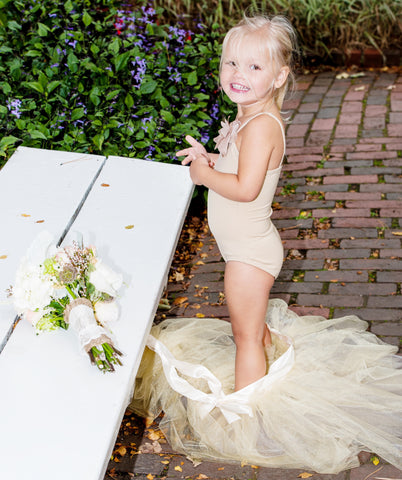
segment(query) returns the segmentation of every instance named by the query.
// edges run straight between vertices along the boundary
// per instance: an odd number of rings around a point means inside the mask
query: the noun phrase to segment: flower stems
[[[98,369],[104,372],[113,371],[115,370],[113,365],[115,364],[122,365],[122,363],[118,357],[123,355],[121,352],[109,343],[103,343],[99,348],[95,346],[91,348],[91,349],[88,353],[92,363],[98,367]]]

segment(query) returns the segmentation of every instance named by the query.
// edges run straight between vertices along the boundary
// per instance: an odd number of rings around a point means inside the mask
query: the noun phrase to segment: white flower
[[[89,280],[95,287],[98,291],[106,293],[114,298],[117,294],[117,290],[121,287],[123,279],[122,275],[115,272],[110,268],[103,264],[101,260],[97,260],[99,261],[95,265],[95,269],[90,273]]]
[[[18,271],[17,271],[15,283],[13,287],[13,302],[18,314],[26,314],[30,311],[37,311],[42,312],[44,308],[49,304],[54,286],[52,281],[42,274],[41,266],[30,263],[26,257],[24,257],[21,262]]]
[[[99,322],[103,325],[117,321],[119,314],[119,309],[117,304],[115,301],[107,302],[99,301],[94,304],[95,315]]]

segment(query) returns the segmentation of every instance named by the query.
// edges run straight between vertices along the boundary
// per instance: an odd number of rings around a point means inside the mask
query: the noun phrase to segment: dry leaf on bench
[[[125,226],[125,229],[133,229],[134,227],[134,225],[129,225]]]
[[[304,478],[302,479],[308,478],[314,475],[312,474],[307,472],[303,472],[297,476],[299,477],[297,478]]]

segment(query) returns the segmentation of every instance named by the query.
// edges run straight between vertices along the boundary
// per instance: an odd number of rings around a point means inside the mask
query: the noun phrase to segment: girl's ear
[[[280,69],[279,73],[276,78],[274,84],[275,88],[277,89],[283,86],[286,81],[290,71],[289,67],[285,66],[284,66]]]

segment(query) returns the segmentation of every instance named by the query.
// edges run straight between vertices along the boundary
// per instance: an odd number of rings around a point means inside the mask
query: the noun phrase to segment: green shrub
[[[182,146],[184,134],[192,134],[212,149],[210,134],[219,128],[219,108],[228,111],[224,99],[218,90],[218,67],[221,37],[216,27],[206,29],[199,25],[196,33],[183,28],[157,24],[155,12],[151,8],[141,7],[130,13],[117,9],[122,2],[106,0],[13,0],[0,0],[0,161],[5,161],[19,144],[33,147],[154,159],[160,161],[173,161],[175,151]]]
[[[173,0],[154,0],[155,5],[163,7],[164,20],[173,22],[180,18],[186,19],[187,25],[191,25],[196,17],[208,25],[219,23],[223,32],[241,19],[244,11],[252,12],[259,11],[269,14],[283,14],[287,16],[298,32],[302,49],[305,53],[317,55],[325,58],[333,51],[338,49],[345,50],[355,47],[362,47],[373,46],[380,49],[395,48],[402,48],[401,40],[402,28],[401,18],[402,14],[402,0],[259,0],[201,0],[197,2],[190,0],[184,0],[180,2]]]

